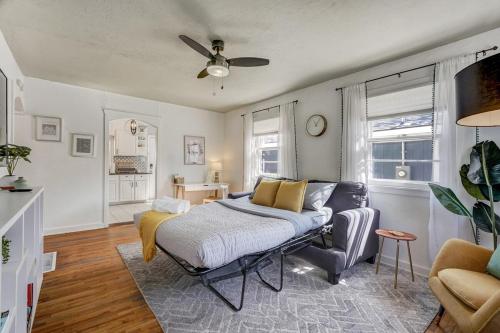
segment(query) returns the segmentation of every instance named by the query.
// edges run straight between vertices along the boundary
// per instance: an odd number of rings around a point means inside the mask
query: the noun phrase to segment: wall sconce
[[[130,122],[130,130],[132,135],[135,135],[137,131],[137,124],[136,120],[132,119]]]

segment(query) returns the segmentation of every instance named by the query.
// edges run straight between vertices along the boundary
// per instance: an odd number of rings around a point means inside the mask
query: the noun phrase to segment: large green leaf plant
[[[500,148],[492,141],[483,141],[474,146],[470,154],[470,164],[463,164],[459,172],[462,184],[467,193],[477,200],[471,211],[462,203],[451,189],[434,183],[429,183],[429,186],[437,199],[446,209],[455,214],[467,217],[470,223],[476,244],[478,243],[477,234],[477,228],[488,233],[492,233],[494,249],[497,249],[497,237],[500,232],[500,217],[495,214],[494,202],[500,201]]]
[[[28,157],[31,152],[31,148],[12,144],[0,145],[0,162],[5,162],[7,166],[7,171],[9,176],[13,176],[15,168],[16,168],[19,161],[23,160],[29,163],[31,163]]]

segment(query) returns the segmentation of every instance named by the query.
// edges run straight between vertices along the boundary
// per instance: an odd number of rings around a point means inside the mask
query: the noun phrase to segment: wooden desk
[[[228,194],[229,184],[225,183],[193,183],[191,184],[174,184],[175,192],[175,198],[179,198],[180,195],[182,199],[185,199],[185,192],[206,191],[216,191],[215,196],[218,196],[218,190],[222,192],[221,198],[226,199]]]

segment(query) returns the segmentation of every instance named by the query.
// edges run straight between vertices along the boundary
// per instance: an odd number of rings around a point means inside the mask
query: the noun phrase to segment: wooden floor
[[[45,274],[33,329],[33,333],[76,332],[146,332],[151,333],[162,332],[154,316],[147,306],[116,249],[116,245],[139,241],[138,234],[133,225],[125,224],[103,229],[45,237],[45,252],[58,251],[56,271]],[[457,333],[454,322],[445,314],[438,328],[434,321],[428,328],[427,333]]]
[[[444,316],[440,319],[440,322],[438,317],[436,316],[425,332],[426,333],[460,333],[460,331],[451,317],[445,312]],[[439,326],[437,323],[439,320]]]
[[[127,224],[103,229],[45,237],[45,252],[58,251],[56,271],[45,274],[35,318],[33,333],[52,332],[162,332],[154,316],[147,306],[115,247],[118,244],[129,243],[138,241],[138,234],[133,225]]]

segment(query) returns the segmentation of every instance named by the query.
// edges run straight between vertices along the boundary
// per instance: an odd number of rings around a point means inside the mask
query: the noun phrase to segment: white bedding
[[[161,224],[157,229],[156,242],[167,251],[185,260],[195,267],[215,268],[231,262],[240,257],[249,254],[270,249],[292,238],[297,235],[297,226],[285,219],[255,215],[229,208],[214,201],[214,203],[196,206],[187,213]],[[292,213],[299,215],[299,221],[311,220],[309,229],[315,228],[329,221],[332,209],[326,208],[320,211],[308,211],[304,210],[302,214]],[[134,222],[138,228],[142,213],[134,214]],[[278,209],[268,208],[275,211],[275,216],[285,213],[284,217],[291,214]]]

